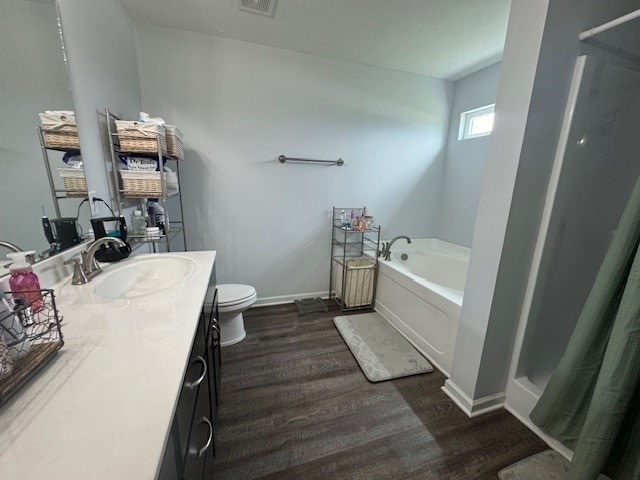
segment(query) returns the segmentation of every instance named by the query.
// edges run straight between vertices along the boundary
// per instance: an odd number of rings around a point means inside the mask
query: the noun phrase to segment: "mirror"
[[[55,0],[0,0],[0,61],[3,69],[0,78],[0,103],[3,107],[0,116],[0,166],[2,170],[0,196],[0,240],[10,242],[25,250],[35,250],[38,254],[51,248],[45,236],[42,219],[42,209],[51,220],[58,217],[52,196],[37,129],[40,123],[39,113],[48,110],[73,110],[73,102],[61,36],[58,25],[58,18]],[[66,167],[62,160],[64,152],[48,150],[52,176],[56,190],[65,188],[57,168]],[[82,198],[59,199],[59,217],[76,217]],[[90,212],[86,201],[81,210],[79,224],[88,230]],[[0,265],[10,251],[0,246]]]

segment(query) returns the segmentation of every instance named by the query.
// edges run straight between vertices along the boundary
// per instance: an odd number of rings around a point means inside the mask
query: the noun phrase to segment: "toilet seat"
[[[218,292],[218,303],[220,311],[231,310],[246,303],[253,303],[257,297],[257,295],[254,287],[248,285],[236,284],[222,284],[217,286]]]

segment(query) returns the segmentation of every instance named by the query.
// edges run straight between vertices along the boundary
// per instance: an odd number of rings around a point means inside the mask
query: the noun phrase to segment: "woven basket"
[[[125,196],[144,197],[158,197],[162,196],[162,186],[160,172],[131,171],[123,170],[120,173],[122,181],[123,192]]]
[[[58,168],[58,173],[62,179],[64,188],[69,196],[87,196],[87,187],[86,180],[83,169],[67,168]]]
[[[175,158],[180,159],[184,159],[183,136],[181,132],[173,125],[169,125],[165,125],[165,130],[167,146],[168,154]]]
[[[52,128],[42,127],[42,131],[44,136],[45,147],[56,149],[80,149],[80,145],[77,132],[77,127],[72,125],[65,125],[58,128]]]
[[[120,150],[124,152],[153,153],[158,153],[157,137],[160,137],[160,145],[162,154],[167,154],[167,144],[163,126],[151,124],[145,124],[144,122],[115,120],[117,132],[120,140]]]
[[[171,135],[166,135],[168,154],[173,157],[179,159],[184,159],[184,153],[183,142],[178,137]]]

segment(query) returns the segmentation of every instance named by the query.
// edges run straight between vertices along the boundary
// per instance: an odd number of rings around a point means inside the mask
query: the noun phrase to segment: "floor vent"
[[[273,17],[277,0],[240,0],[240,10],[252,13]]]

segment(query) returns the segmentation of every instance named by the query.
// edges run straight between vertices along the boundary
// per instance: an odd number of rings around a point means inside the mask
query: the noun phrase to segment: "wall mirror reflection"
[[[0,118],[0,158],[2,185],[0,192],[0,241],[12,243],[23,250],[36,250],[36,259],[56,253],[78,242],[81,235],[88,230],[90,211],[86,201],[86,183],[80,163],[81,158],[73,121],[73,101],[65,59],[55,0],[0,0],[0,60],[3,72],[0,78],[0,103],[2,107]],[[0,266],[4,267],[6,255],[10,250],[3,245],[0,249]],[[42,149],[41,139],[51,148]],[[50,219],[50,231],[43,216]],[[40,114],[47,111],[51,113],[40,118]],[[41,121],[44,121],[44,130],[40,132]],[[7,271],[0,268],[0,275]]]

